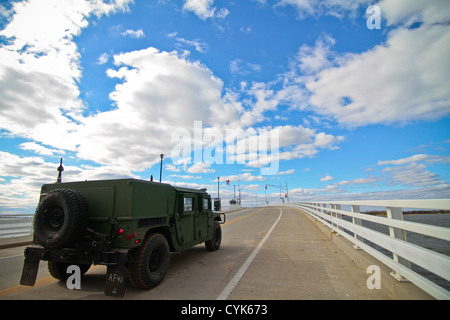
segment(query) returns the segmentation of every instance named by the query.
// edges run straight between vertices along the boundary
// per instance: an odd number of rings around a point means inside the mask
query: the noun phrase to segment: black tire
[[[132,260],[128,267],[129,278],[132,285],[136,288],[148,290],[160,284],[164,278],[169,264],[170,256],[170,249],[167,240],[163,235],[156,233],[147,235],[141,245],[133,250],[132,255]]]
[[[205,242],[205,247],[206,245],[207,250],[211,251],[215,251],[219,249],[221,244],[222,234],[220,223],[216,221],[213,228],[212,237],[211,239]]]
[[[44,248],[53,249],[57,249],[71,246],[80,240],[85,233],[87,222],[87,205],[85,199],[79,192],[68,189],[55,189],[47,194],[38,207],[35,214],[34,223],[34,230],[36,239]]]
[[[56,279],[66,281],[71,274],[67,274],[67,268],[73,264],[68,263],[56,262],[48,261],[48,269],[51,276]],[[91,265],[89,264],[85,264],[81,265],[77,265],[80,267],[80,275],[83,276],[89,269]]]

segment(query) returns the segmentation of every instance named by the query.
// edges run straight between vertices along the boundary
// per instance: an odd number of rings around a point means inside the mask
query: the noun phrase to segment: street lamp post
[[[220,199],[220,193],[219,190],[220,192],[219,181],[220,177],[216,178],[218,179],[218,199]]]

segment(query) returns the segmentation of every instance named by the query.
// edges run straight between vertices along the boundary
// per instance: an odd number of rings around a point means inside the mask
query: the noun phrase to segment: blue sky
[[[239,0],[71,1],[70,0],[0,1],[0,214],[34,212],[41,184],[56,181],[59,158],[64,157],[63,181],[121,178],[159,179],[160,153],[164,154],[163,181],[176,185],[207,189],[217,196],[217,177],[220,177],[221,198],[228,202],[239,180],[244,205],[262,204],[266,196],[270,203],[280,202],[278,185],[288,185],[290,201],[344,199],[444,198],[450,197],[450,80],[450,5],[449,1],[391,0],[374,1],[358,0]],[[235,139],[235,153],[227,153],[227,131],[240,130],[245,133]],[[191,139],[179,155],[180,135]],[[275,138],[268,145],[255,143],[267,137]],[[368,22],[380,22],[380,28],[368,28]],[[269,175],[263,171],[272,165],[277,167]],[[218,156],[210,162],[208,155]]]

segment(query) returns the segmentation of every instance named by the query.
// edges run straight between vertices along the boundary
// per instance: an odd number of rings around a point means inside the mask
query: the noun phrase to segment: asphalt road
[[[171,254],[169,268],[163,282],[157,287],[149,291],[137,290],[128,285],[124,299],[141,300],[187,300],[244,299],[251,300],[268,299],[272,300],[285,299],[291,300],[304,299],[391,299],[384,290],[370,290],[366,287],[367,273],[360,269],[303,213],[291,208],[266,207],[266,208],[245,209],[227,214],[227,222],[222,227],[223,236],[221,248],[214,252],[207,251],[202,243],[184,252]],[[40,262],[37,284],[33,287],[19,285],[23,262],[23,251],[25,247],[0,249],[0,300],[41,299],[49,300],[74,299],[81,300],[118,299],[105,296],[103,292],[107,267],[94,265],[81,280],[81,289],[68,290],[65,282],[57,281],[50,276],[47,270],[46,262]]]

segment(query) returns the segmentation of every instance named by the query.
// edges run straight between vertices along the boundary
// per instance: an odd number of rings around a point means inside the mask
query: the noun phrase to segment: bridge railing
[[[437,299],[450,299],[450,292],[438,284],[411,269],[412,263],[434,274],[446,281],[450,281],[450,257],[445,254],[434,251],[421,245],[407,242],[406,231],[445,241],[446,248],[450,247],[450,228],[403,220],[403,208],[435,210],[450,209],[450,199],[431,199],[429,200],[381,200],[312,202],[292,203],[287,205],[299,208],[353,243],[355,249],[362,249],[393,270],[391,274],[399,281],[407,279]],[[362,207],[385,207],[386,217],[360,213]],[[388,232],[377,231],[376,225],[388,228]]]

